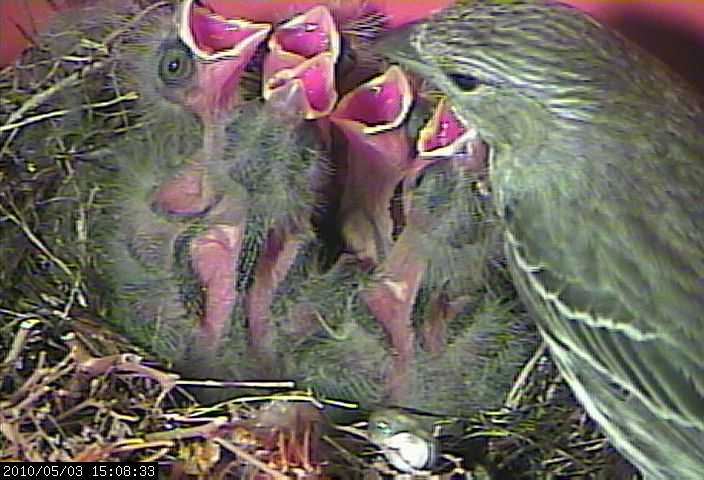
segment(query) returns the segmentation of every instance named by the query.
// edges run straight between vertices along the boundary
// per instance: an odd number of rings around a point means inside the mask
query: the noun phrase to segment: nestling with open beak
[[[105,242],[99,266],[112,289],[111,318],[122,324],[131,323],[130,331],[144,335],[143,341],[157,353],[171,359],[185,359],[186,351],[212,354],[226,333],[237,298],[235,287],[238,277],[238,265],[247,215],[246,199],[233,180],[232,185],[220,184],[219,173],[224,169],[229,115],[240,102],[238,84],[247,64],[270,30],[270,25],[221,18],[189,2],[184,3],[176,16],[176,25],[157,18],[130,59],[135,61],[126,78],[142,94],[148,118],[155,127],[125,141],[114,153],[119,170],[108,182],[113,185],[111,201],[99,229]],[[170,130],[174,116],[181,123],[180,117],[191,118],[191,130]]]

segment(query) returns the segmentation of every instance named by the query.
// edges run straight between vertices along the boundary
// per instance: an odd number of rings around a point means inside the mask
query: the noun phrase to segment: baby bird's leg
[[[225,334],[237,299],[235,289],[238,273],[237,269],[244,230],[244,224],[215,224],[210,226],[208,230],[193,240],[190,246],[190,252],[192,267],[202,285],[204,296],[204,311],[203,316],[200,320],[197,333],[206,345],[213,349],[217,347]]]
[[[266,241],[262,253],[255,270],[253,283],[246,297],[246,313],[248,321],[249,343],[257,351],[265,351],[271,347],[272,337],[269,325],[270,310],[277,287],[287,275],[303,246],[308,243],[308,236],[300,232],[294,231],[281,224],[274,227]]]
[[[363,298],[369,310],[385,331],[388,342],[393,350],[394,368],[390,370],[388,384],[391,400],[403,398],[405,393],[404,387],[407,383],[406,378],[411,373],[409,369],[415,354],[416,335],[411,319],[414,304],[426,266],[426,260],[415,253],[412,236],[404,233],[398,239],[385,262],[380,267],[382,278],[378,283],[363,293]]]
[[[243,243],[246,219],[246,207],[242,198],[235,193],[228,192],[219,195],[214,206],[204,214],[203,220],[208,228],[191,242],[189,249],[192,268],[202,286],[204,297],[204,311],[198,327],[198,334],[209,348],[214,349],[219,345],[229,325],[237,298],[236,289],[240,255]],[[220,159],[224,156],[225,132],[224,124],[218,123],[206,126],[205,131],[204,154],[210,161],[207,173],[203,171],[200,181],[202,196],[215,198],[215,191],[212,168],[213,164],[222,163]]]
[[[423,346],[426,350],[434,354],[441,354],[444,350],[447,343],[447,325],[458,316],[471,301],[471,297],[467,295],[460,296],[453,299],[449,291],[443,286],[437,291],[432,292],[429,301],[428,314],[424,317],[420,333]]]
[[[268,42],[269,52],[264,62],[262,95],[267,102],[259,113],[259,127],[249,128],[238,135],[236,158],[251,157],[238,162],[239,177],[249,192],[253,215],[264,220],[265,231],[256,232],[266,238],[262,245],[246,300],[246,309],[250,344],[260,355],[271,350],[272,332],[270,325],[270,309],[278,286],[286,276],[302,248],[313,236],[310,220],[317,197],[316,190],[326,176],[323,155],[312,153],[321,149],[313,131],[317,130],[312,120],[328,115],[336,103],[335,66],[340,50],[340,37],[329,11],[323,6],[309,10],[278,26]]]

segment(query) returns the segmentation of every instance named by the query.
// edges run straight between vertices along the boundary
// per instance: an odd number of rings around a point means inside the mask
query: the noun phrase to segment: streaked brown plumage
[[[464,2],[381,47],[388,55],[437,85],[491,148],[489,181],[506,228],[506,250],[523,299],[533,310],[552,353],[577,396],[604,429],[612,442],[649,478],[699,479],[704,468],[704,277],[704,102],[695,92],[642,51],[574,9],[547,2]]]

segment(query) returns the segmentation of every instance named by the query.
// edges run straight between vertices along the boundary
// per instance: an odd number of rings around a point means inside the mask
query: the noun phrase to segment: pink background
[[[613,1],[585,0],[566,0],[590,13],[636,41],[668,63],[704,92],[704,38],[704,1],[648,0]],[[10,63],[28,43],[26,36],[40,30],[53,13],[50,3],[46,0],[0,0],[0,67]],[[257,12],[264,15],[292,8],[291,5],[325,3],[354,4],[363,0],[346,0],[342,2],[335,0],[204,0],[209,4],[225,13],[232,10]],[[406,0],[369,0],[387,11],[395,11],[394,18],[401,22],[421,16],[425,10],[431,10],[452,0],[430,0],[410,2]],[[61,8],[68,8],[92,0],[54,0],[53,3]]]

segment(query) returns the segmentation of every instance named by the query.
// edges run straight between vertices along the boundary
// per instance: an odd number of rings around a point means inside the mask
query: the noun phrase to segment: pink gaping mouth
[[[305,97],[296,102],[303,105],[303,116],[307,119],[314,119],[329,115],[338,99],[334,81],[334,67],[340,52],[340,36],[329,10],[324,7],[316,7],[294,18],[277,28],[269,40],[268,45],[270,52],[265,59],[263,69],[263,96],[265,100],[270,100],[281,87],[291,88],[290,81],[299,83],[300,92]]]
[[[418,134],[417,149],[420,158],[435,157],[445,157],[454,155],[464,148],[468,142],[476,137],[476,130],[472,129],[462,118],[458,116],[444,97],[438,104],[431,119]]]
[[[190,108],[204,118],[217,118],[222,112],[226,112],[239,102],[238,86],[243,71],[254,55],[259,45],[265,40],[271,29],[271,25],[263,23],[255,23],[241,18],[227,19],[206,8],[194,5],[194,0],[185,0],[179,13],[179,37],[191,51],[196,59],[197,78],[199,83],[185,99]]]
[[[331,116],[332,121],[339,124],[344,122],[359,124],[363,133],[370,135],[396,128],[403,123],[409,113],[413,99],[413,94],[409,81],[399,67],[393,65],[383,74],[369,81],[346,95],[342,100]]]
[[[265,81],[263,89],[263,97],[268,101],[280,95],[289,96],[288,92],[283,94],[283,90],[295,89],[300,98],[286,100],[289,107],[296,110],[302,110],[301,115],[308,120],[327,116],[333,109],[337,100],[337,95],[334,84],[334,61],[331,54],[326,51],[314,57],[299,64],[294,68],[281,70],[272,77]]]
[[[265,40],[271,29],[271,25],[266,23],[257,23],[241,18],[228,19],[206,8],[193,5],[194,0],[186,0],[182,7],[179,20],[179,35],[181,39],[193,52],[197,57],[206,60],[214,60],[226,58],[241,58],[245,57],[249,60],[260,43]]]
[[[269,41],[269,47],[272,53],[279,55],[293,55],[305,58],[311,58],[323,52],[330,52],[334,60],[338,59],[340,48],[340,36],[332,17],[327,8],[323,7],[316,7],[305,13],[294,18],[276,29]]]

